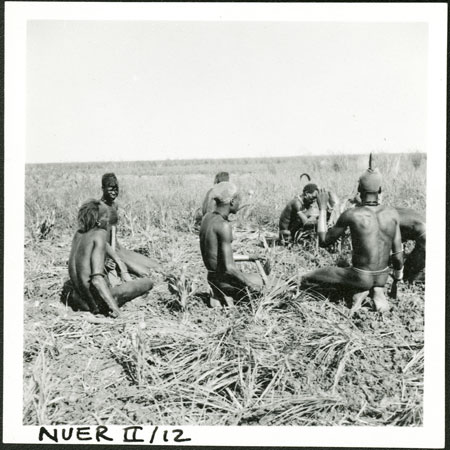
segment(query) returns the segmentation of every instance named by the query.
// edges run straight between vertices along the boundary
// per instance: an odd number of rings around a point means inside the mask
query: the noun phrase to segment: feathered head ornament
[[[372,193],[378,193],[381,188],[382,178],[381,174],[377,168],[373,168],[373,160],[372,153],[370,153],[369,160],[369,168],[360,176],[359,181],[359,191],[362,191]]]

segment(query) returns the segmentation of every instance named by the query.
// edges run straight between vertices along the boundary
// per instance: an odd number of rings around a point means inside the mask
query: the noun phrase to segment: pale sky
[[[29,21],[27,29],[26,162],[149,160],[155,159],[284,156],[341,152],[345,153],[426,151],[427,129],[427,51],[428,31],[426,23],[339,23],[275,22]]]

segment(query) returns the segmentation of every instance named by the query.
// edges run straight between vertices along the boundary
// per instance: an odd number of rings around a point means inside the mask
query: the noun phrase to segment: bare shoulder
[[[398,221],[399,221],[399,213],[396,208],[392,207],[388,205],[381,205],[379,211],[379,212],[389,216]]]
[[[231,240],[232,235],[232,231],[231,224],[226,220],[221,219],[223,220],[218,220],[216,224],[215,225],[215,229],[220,238],[226,240]]]
[[[289,202],[290,206],[296,210],[301,210],[303,206],[303,203],[297,195],[296,197]]]
[[[101,244],[106,243],[107,239],[107,231],[103,229],[93,229],[95,230],[91,230],[93,240],[97,243]]]

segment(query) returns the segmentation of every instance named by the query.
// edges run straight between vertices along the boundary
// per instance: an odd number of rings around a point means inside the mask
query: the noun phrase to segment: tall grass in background
[[[189,161],[142,162],[30,165],[26,167],[26,230],[32,235],[36,235],[38,228],[50,215],[54,214],[54,231],[59,232],[72,231],[76,225],[77,210],[84,200],[101,197],[100,175],[113,170],[119,178],[120,192],[118,202],[123,211],[120,224],[123,232],[132,234],[147,231],[152,227],[189,231],[192,224],[196,208],[200,206],[206,191],[212,184],[215,173],[224,170],[230,172],[232,181],[238,185],[244,195],[243,203],[252,203],[245,213],[245,226],[263,227],[274,232],[277,228],[279,215],[285,204],[296,194],[301,192],[300,173],[307,172],[318,185],[334,191],[343,201],[356,194],[357,178],[367,168],[368,156],[334,156],[314,157]],[[418,153],[413,154],[375,155],[375,163],[384,176],[383,189],[383,201],[394,206],[412,207],[424,213],[426,194],[425,174],[426,170],[426,155]]]

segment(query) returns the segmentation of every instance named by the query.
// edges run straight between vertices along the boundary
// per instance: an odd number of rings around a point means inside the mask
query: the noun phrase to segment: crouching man
[[[111,287],[105,274],[105,263],[107,239],[107,229],[109,222],[109,209],[103,202],[96,200],[90,200],[82,205],[78,213],[79,230],[74,234],[69,260],[69,273],[73,288],[69,295],[68,303],[74,310],[89,311],[94,314],[101,313],[117,317],[119,313],[119,307],[125,303],[151,290],[153,284],[151,280],[147,278],[129,281],[117,286]]]
[[[308,183],[303,189],[303,193],[298,195],[287,204],[280,215],[279,224],[279,238],[281,242],[287,242],[296,241],[299,234],[304,231],[313,231],[316,229],[319,212],[317,204],[317,198],[319,190],[318,186],[313,183]],[[335,224],[340,206],[339,205],[339,199],[335,193],[327,191],[328,195],[327,206],[327,223],[330,227]]]
[[[211,306],[227,305],[232,306],[235,300],[240,300],[246,297],[248,291],[255,293],[259,292],[264,284],[263,277],[267,276],[268,269],[260,275],[241,272],[236,265],[236,261],[257,261],[254,257],[233,255],[231,244],[233,239],[232,234],[232,228],[228,218],[231,213],[236,213],[239,209],[241,197],[236,186],[229,182],[223,182],[216,185],[211,195],[216,202],[215,210],[206,214],[203,219],[200,230],[200,244],[203,261],[208,271],[207,280],[212,291]]]
[[[347,287],[353,289],[353,310],[357,309],[365,298],[370,294],[378,312],[385,312],[389,310],[389,305],[384,292],[384,287],[387,281],[389,273],[389,259],[391,255],[394,272],[394,280],[401,280],[403,276],[403,255],[401,239],[399,214],[394,208],[378,204],[381,191],[381,175],[377,169],[373,169],[370,158],[369,169],[360,177],[358,189],[361,196],[361,204],[342,213],[335,225],[327,231],[326,218],[327,192],[323,190],[319,191],[318,200],[320,211],[318,225],[319,244],[323,247],[334,243],[345,231],[349,227],[353,246],[352,267],[348,268],[332,267],[327,267],[312,271],[302,276],[302,284],[319,284]]]

